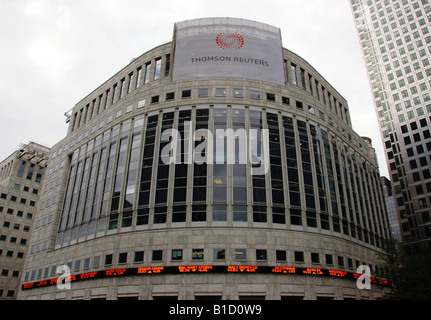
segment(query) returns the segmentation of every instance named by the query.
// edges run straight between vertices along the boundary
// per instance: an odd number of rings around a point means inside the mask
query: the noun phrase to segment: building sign
[[[147,267],[112,269],[83,273],[69,276],[63,279],[68,284],[79,281],[85,281],[93,279],[109,278],[113,278],[129,276],[153,276],[168,274],[221,274],[241,274],[278,274],[282,276],[298,275],[309,276],[339,277],[354,280],[358,279],[361,275],[356,273],[338,270],[314,268],[279,266],[261,266],[239,265],[219,265],[215,266],[207,265],[186,265],[182,266],[167,266]],[[21,287],[22,290],[26,290],[56,285],[59,278],[53,278],[36,282],[24,283]],[[375,284],[385,286],[391,285],[387,280],[371,277],[370,281]]]
[[[229,18],[207,18],[176,23],[174,35],[175,49],[173,73],[173,81],[178,80],[208,77],[221,77],[242,78],[269,82],[281,85],[285,85],[280,29],[269,25],[248,20]]]

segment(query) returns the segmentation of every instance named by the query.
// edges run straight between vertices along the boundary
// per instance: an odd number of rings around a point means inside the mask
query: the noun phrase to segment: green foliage
[[[392,284],[391,290],[382,298],[393,300],[431,300],[431,248],[425,247],[417,247],[410,244],[399,243],[394,240],[389,240],[384,243],[383,250],[385,251],[380,256],[383,262],[379,267],[378,277],[387,278]]]

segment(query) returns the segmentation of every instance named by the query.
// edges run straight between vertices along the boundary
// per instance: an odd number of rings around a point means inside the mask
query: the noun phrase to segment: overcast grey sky
[[[166,0],[162,1],[134,0],[0,0],[0,161],[5,158],[23,143],[34,141],[51,146],[64,137],[67,130],[64,113],[97,87],[129,63],[131,59],[172,38],[174,22],[203,17],[233,17],[255,20],[281,28],[283,45],[309,62],[348,102],[354,130],[360,135],[371,137],[378,156],[381,174],[388,176],[381,140],[366,73],[348,0],[196,0]]]

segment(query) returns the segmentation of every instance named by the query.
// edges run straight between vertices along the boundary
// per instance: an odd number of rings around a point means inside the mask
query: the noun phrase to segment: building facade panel
[[[430,171],[431,134],[429,130],[431,106],[430,100],[431,84],[430,50],[431,38],[430,34],[431,8],[429,1],[377,1],[351,0],[351,7],[367,71],[378,118],[380,130],[392,183],[394,196],[401,223],[401,231],[403,240],[430,246],[431,232],[430,207],[431,178]]]

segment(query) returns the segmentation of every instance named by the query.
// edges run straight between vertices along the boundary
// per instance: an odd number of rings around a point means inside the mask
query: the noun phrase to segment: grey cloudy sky
[[[388,176],[379,130],[365,69],[348,0],[210,0],[166,0],[162,1],[134,0],[1,0],[0,8],[0,160],[5,158],[22,144],[34,140],[50,147],[65,136],[67,129],[64,113],[97,87],[129,63],[131,59],[160,44],[171,40],[175,22],[202,17],[233,17],[254,20],[281,28],[283,45],[309,62],[348,101],[354,130],[360,135],[371,137],[378,156],[381,174]]]

